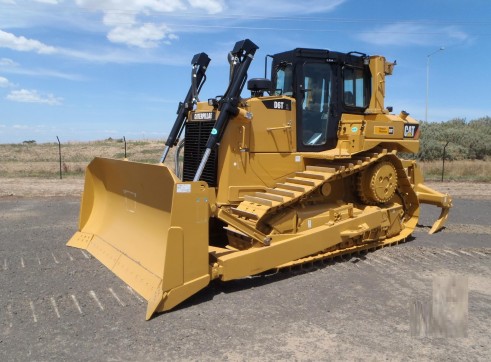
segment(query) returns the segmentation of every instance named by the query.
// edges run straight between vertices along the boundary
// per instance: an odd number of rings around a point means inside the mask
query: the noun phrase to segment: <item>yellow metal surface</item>
[[[289,110],[267,109],[260,98],[254,98],[249,100],[247,110],[252,113],[253,117],[250,125],[251,129],[250,138],[250,152],[255,153],[263,153],[272,152],[277,153],[294,152],[296,148],[296,102],[294,98],[284,96],[280,97],[268,97],[268,100],[280,102],[291,102],[292,108]]]
[[[437,191],[421,183],[416,185],[415,189],[418,199],[420,203],[424,203],[436,206],[441,208],[441,212],[439,218],[435,221],[430,230],[428,234],[432,234],[442,229],[444,226],[447,220],[450,208],[452,207],[452,198],[448,194],[444,194]]]
[[[372,76],[372,95],[370,101],[369,107],[365,113],[380,113],[384,112],[385,108],[384,104],[385,96],[385,76],[391,74],[387,70],[385,66],[386,62],[385,58],[380,56],[371,56],[369,65]]]
[[[210,213],[209,190],[204,182],[180,182],[166,166],[154,165],[100,158],[96,158],[88,167],[86,173],[85,188],[82,201],[79,228],[67,245],[87,250],[148,301],[147,320],[156,311],[166,310],[174,306],[208,284],[209,279],[208,262],[208,222]]]
[[[435,206],[441,208],[441,212],[439,217],[433,224],[429,232],[431,234],[435,233],[443,228],[447,220],[450,208],[452,207],[452,199],[450,195],[439,192],[431,188],[423,183],[424,181],[421,169],[415,161],[406,161],[405,168],[406,166],[413,181],[415,191],[418,198],[419,202]]]

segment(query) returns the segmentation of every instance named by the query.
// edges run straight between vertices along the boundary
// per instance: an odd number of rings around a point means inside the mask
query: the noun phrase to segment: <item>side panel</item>
[[[343,114],[338,133],[338,144],[336,148],[350,154],[371,150],[378,146],[383,148],[394,149],[400,152],[416,153],[419,149],[419,140],[418,123],[413,119],[409,117],[403,120],[400,116],[387,114],[367,115],[363,115]]]
[[[250,140],[249,151],[252,153],[265,153],[270,152],[277,153],[294,152],[296,148],[296,118],[295,116],[296,102],[294,98],[286,97],[266,97],[262,98],[253,98],[248,101],[247,111],[251,112],[253,117],[250,124]]]

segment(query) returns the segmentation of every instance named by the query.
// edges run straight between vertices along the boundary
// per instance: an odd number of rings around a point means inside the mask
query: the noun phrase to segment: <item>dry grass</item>
[[[462,160],[458,161],[446,161],[445,164],[444,181],[460,181],[483,182],[491,182],[491,161],[469,160]],[[421,162],[420,164],[426,180],[441,180],[442,174],[442,161],[432,161],[430,162]]]
[[[59,178],[59,162],[58,143],[47,143],[43,144],[0,144],[0,178],[12,178],[25,177],[43,179],[54,179]],[[105,141],[84,142],[62,143],[62,170],[64,178],[82,178],[87,165],[96,156],[120,159],[124,159],[124,143],[120,140],[107,140]],[[491,161],[446,161],[444,180],[451,181],[491,182]],[[148,140],[141,141],[127,141],[127,156],[130,160],[139,162],[154,163],[158,162],[164,147],[164,141]],[[420,162],[426,180],[441,180],[442,161]],[[166,163],[173,167],[173,155],[169,154]]]
[[[46,143],[44,144],[0,144],[0,177],[12,178],[17,177],[59,178],[59,154],[58,143]],[[74,178],[81,178],[88,163],[96,156],[112,158],[123,159],[125,154],[124,142],[113,140],[112,141],[76,142],[62,144],[62,171],[63,177]],[[151,163],[155,163],[159,160],[164,147],[164,142],[152,140],[146,141],[127,141],[127,158],[133,161]],[[173,155],[169,155],[168,160],[171,161]]]

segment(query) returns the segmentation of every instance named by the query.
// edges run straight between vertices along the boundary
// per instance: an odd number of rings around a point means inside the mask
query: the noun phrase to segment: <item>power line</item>
[[[355,23],[385,24],[383,25],[394,24],[455,25],[475,25],[475,26],[491,24],[491,20],[484,20],[476,19],[470,20],[446,19],[406,19],[390,20],[386,19],[348,18],[305,17],[299,16],[292,17],[274,16],[268,16],[237,14],[209,14],[189,12],[169,12],[153,10],[152,15],[145,14],[146,8],[136,10],[109,8],[91,10],[82,8],[65,6],[58,4],[56,8],[62,10],[68,10],[69,12],[78,13],[92,14],[100,12],[106,14],[115,15],[119,14],[124,15],[132,15],[146,17],[155,17],[200,18],[213,20],[220,19],[243,20],[258,20],[279,21],[312,22],[346,23],[350,24]],[[39,13],[39,10],[31,8],[26,9],[16,4],[8,4],[2,3],[0,8],[9,9],[15,8],[24,12]],[[51,11],[50,15],[54,15]]]
[[[297,28],[260,27],[246,26],[213,25],[193,24],[178,24],[166,23],[167,26],[177,28],[181,27],[198,28],[223,29],[253,30],[261,30],[268,31],[272,30],[279,31],[289,31],[312,32],[345,32],[351,30],[341,29]],[[448,33],[435,31],[436,32],[426,31],[395,31],[389,30],[385,31],[377,30],[365,30],[361,31],[353,29],[350,31],[360,34],[396,34],[419,35],[449,35]],[[465,33],[469,36],[491,36],[491,33]]]
[[[428,31],[411,28],[404,30],[376,29],[372,30],[348,29],[329,29],[316,27],[312,28],[304,27],[291,27],[236,25],[194,24],[170,23],[166,21],[173,18],[202,19],[213,21],[221,19],[235,20],[239,22],[248,21],[257,21],[280,22],[284,21],[308,23],[351,24],[381,24],[385,26],[392,25],[404,25],[443,26],[448,24],[455,25],[465,25],[478,26],[491,24],[491,21],[477,20],[468,21],[460,20],[410,19],[405,20],[369,19],[326,18],[314,17],[289,17],[233,14],[209,14],[186,12],[161,12],[155,11],[150,15],[141,13],[145,10],[113,9],[99,9],[93,10],[76,7],[63,6],[58,4],[56,9],[73,13],[89,14],[100,13],[112,15],[133,15],[148,19],[162,19],[167,27],[176,29],[181,28],[224,29],[269,31],[285,31],[327,33],[337,33],[355,32],[359,34],[396,34],[419,35],[449,35],[448,28],[434,31]],[[0,8],[20,10],[21,6],[13,4],[0,4]],[[121,25],[135,25],[134,21],[122,21],[115,22],[110,26]],[[491,36],[491,33],[472,33],[466,32],[465,36]],[[23,12],[40,13],[37,8],[22,9]],[[51,17],[55,12],[50,12]],[[63,13],[64,18],[68,15]]]

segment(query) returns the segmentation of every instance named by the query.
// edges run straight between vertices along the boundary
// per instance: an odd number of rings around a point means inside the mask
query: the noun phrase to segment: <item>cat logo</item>
[[[404,138],[414,138],[416,134],[417,128],[418,130],[418,125],[405,125],[404,128],[404,132],[403,134]]]
[[[204,121],[215,120],[215,113],[213,112],[196,112],[192,113],[192,120],[197,121]]]

